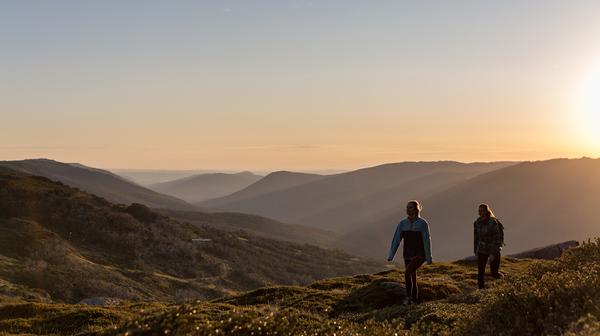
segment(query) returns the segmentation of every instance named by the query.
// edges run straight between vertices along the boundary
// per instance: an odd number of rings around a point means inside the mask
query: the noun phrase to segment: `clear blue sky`
[[[589,135],[574,138],[573,134],[598,131],[600,122],[584,112],[587,98],[580,98],[581,83],[600,66],[600,1],[221,1],[0,1],[0,159],[47,157],[105,167],[160,168],[298,169],[349,168],[391,161],[449,159],[468,161],[540,158],[559,156],[598,155],[600,142]]]

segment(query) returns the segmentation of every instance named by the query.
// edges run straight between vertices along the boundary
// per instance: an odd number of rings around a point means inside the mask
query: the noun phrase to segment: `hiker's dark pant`
[[[478,285],[480,289],[484,288],[485,282],[484,277],[486,265],[490,254],[486,254],[478,253]],[[500,262],[501,256],[499,251],[498,253],[493,255],[494,257],[490,264],[492,276],[497,277],[499,276],[499,272]]]
[[[405,277],[406,291],[407,297],[411,299],[411,301],[415,302],[419,302],[417,281],[416,276],[416,272],[418,268],[422,266],[425,261],[425,258],[420,256],[416,256],[411,258],[405,258]]]

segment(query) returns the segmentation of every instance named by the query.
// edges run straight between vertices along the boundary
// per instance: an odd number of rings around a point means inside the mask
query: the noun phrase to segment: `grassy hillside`
[[[160,212],[168,216],[181,222],[188,222],[197,226],[211,226],[222,230],[233,231],[243,230],[251,234],[268,238],[293,242],[303,244],[309,244],[324,247],[332,247],[338,236],[333,232],[311,227],[300,225],[287,224],[267,218],[259,216],[246,214],[225,212],[210,213],[206,212],[194,211],[160,210]]]
[[[423,217],[429,221],[431,228],[434,258],[445,260],[452,260],[472,253],[472,224],[477,216],[477,206],[481,203],[489,203],[497,216],[501,219],[505,227],[506,252],[511,253],[518,252],[536,246],[541,246],[568,239],[583,240],[600,235],[600,228],[597,224],[597,220],[600,216],[600,209],[597,205],[600,201],[600,159],[562,159],[522,163],[480,175],[421,200],[424,205]],[[364,224],[364,228],[341,237],[338,246],[359,255],[374,256],[385,254],[398,221],[406,216],[403,206],[387,212],[382,212]]]
[[[420,289],[424,302],[418,305],[403,306],[398,304],[402,298],[403,287],[389,287],[403,280],[402,271],[392,270],[378,273],[321,280],[307,286],[273,286],[212,300],[179,305],[164,305],[157,303],[136,308],[129,303],[111,307],[97,308],[40,304],[7,304],[0,308],[1,315],[6,317],[0,321],[0,329],[13,333],[49,333],[48,326],[53,326],[55,334],[73,334],[80,330],[82,335],[153,335],[162,334],[189,335],[386,335],[597,335],[600,331],[600,311],[596,303],[600,300],[600,239],[566,252],[558,260],[542,261],[505,259],[501,267],[507,275],[503,280],[488,279],[489,289],[476,290],[476,265],[468,262],[440,263],[424,266],[420,271]],[[60,327],[53,323],[58,315],[65,322]],[[73,316],[73,310],[82,312],[77,317]]]
[[[306,284],[321,278],[381,269],[381,265],[337,251],[257,237],[241,231],[228,232],[210,227],[199,227],[175,221],[138,204],[127,206],[114,205],[98,197],[47,179],[0,168],[0,278],[20,291],[41,292],[38,296],[66,302],[77,302],[85,298],[103,296],[134,300],[159,300],[163,301],[214,297],[240,290],[246,290],[270,284]],[[202,247],[191,242],[193,238],[212,238],[212,244]]]
[[[191,210],[195,209],[193,206],[183,201],[172,196],[161,194],[138,185],[110,172],[104,170],[88,167],[78,164],[68,164],[46,159],[36,159],[34,160],[10,161],[0,161],[0,167],[5,167],[25,173],[33,175],[43,176],[48,178],[102,197],[112,202],[125,204],[138,203],[154,208],[168,208],[184,210]]]
[[[225,196],[231,194],[249,186],[262,178],[262,176],[256,175],[249,172],[243,172],[234,174],[219,173],[209,174],[200,174],[165,182],[150,185],[149,188],[158,192],[174,196],[190,203],[199,203],[207,200]]]

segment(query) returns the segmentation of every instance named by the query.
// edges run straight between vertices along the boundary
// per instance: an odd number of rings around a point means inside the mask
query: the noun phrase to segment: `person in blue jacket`
[[[403,220],[397,225],[388,255],[388,261],[392,261],[401,241],[404,240],[403,255],[405,266],[406,297],[403,304],[418,303],[419,301],[416,273],[417,269],[422,266],[424,262],[432,264],[431,246],[431,242],[428,222],[419,215],[422,209],[421,205],[418,201],[412,200],[407,203],[406,209],[407,218]]]

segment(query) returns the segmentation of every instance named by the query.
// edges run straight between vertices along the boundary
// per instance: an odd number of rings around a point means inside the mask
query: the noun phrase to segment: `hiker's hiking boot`
[[[502,279],[504,276],[504,274],[499,272],[495,274],[490,275],[494,278],[497,279]]]
[[[409,299],[411,298],[406,298],[402,301],[402,305],[409,305],[413,302]]]

